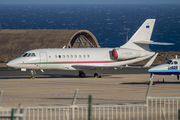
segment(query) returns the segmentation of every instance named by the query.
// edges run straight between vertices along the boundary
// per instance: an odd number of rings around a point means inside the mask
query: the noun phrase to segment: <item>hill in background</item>
[[[78,30],[64,30],[61,34],[59,30],[31,30],[33,29],[27,30],[23,30],[19,29],[19,30],[14,29],[8,30],[1,30],[0,33],[0,63],[5,63],[13,59],[18,57],[28,50],[40,48],[61,48],[68,43],[66,42],[70,40],[68,39]],[[154,62],[154,64],[160,64],[164,63],[169,59],[175,58],[176,54],[180,59],[180,52],[168,51],[170,52],[160,52],[158,56]],[[134,64],[144,64],[150,59],[145,60]]]

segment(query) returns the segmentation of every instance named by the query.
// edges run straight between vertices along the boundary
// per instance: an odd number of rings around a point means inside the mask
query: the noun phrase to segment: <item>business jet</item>
[[[35,71],[39,69],[44,73],[44,69],[48,69],[69,70],[78,70],[79,72],[79,77],[85,77],[85,75],[84,71],[87,70],[97,70],[93,77],[101,77],[101,75],[99,71],[99,69],[106,68],[122,68],[123,65],[125,65],[141,61],[151,57],[154,55],[154,57],[144,66],[149,66],[156,57],[158,55],[149,48],[149,44],[162,45],[172,45],[172,43],[164,43],[154,42],[150,40],[154,25],[155,21],[155,19],[147,19],[130,39],[128,42],[123,45],[119,47],[113,48],[68,48],[38,49],[30,50],[26,52],[21,56],[7,63],[7,67],[8,66],[21,69],[21,71],[25,71],[28,69],[32,70],[31,71],[31,78],[34,79]]]
[[[152,73],[150,74],[163,75],[177,75],[177,79],[179,80],[180,70],[180,66],[179,62],[180,64],[180,59],[178,59],[177,57],[173,59],[170,59],[166,62],[165,63],[154,67],[148,70],[148,72]]]

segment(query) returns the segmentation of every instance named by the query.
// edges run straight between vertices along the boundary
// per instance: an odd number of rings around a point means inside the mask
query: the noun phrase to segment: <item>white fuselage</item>
[[[123,51],[121,54],[125,56],[126,59],[118,59],[114,59],[111,54],[113,48],[68,48],[64,49],[60,48],[56,48],[52,49],[37,49],[31,50],[26,52],[20,57],[13,60],[8,63],[7,65],[11,67],[25,69],[52,69],[71,70],[77,70],[76,68],[72,67],[73,65],[92,66],[117,66],[129,64],[141,61],[150,57],[154,55],[154,52],[144,51],[140,51],[142,50],[137,51],[137,56],[135,56],[136,54],[132,48],[132,51],[131,49],[117,48],[121,51]],[[130,57],[132,56],[131,50],[133,54],[133,58]],[[22,56],[25,54],[27,53],[26,57],[25,55],[24,57]],[[30,53],[32,55],[28,55]],[[128,58],[132,58],[131,59],[127,59]]]
[[[179,75],[180,73],[180,59],[169,59],[166,63],[156,66],[148,70],[148,72],[152,73],[152,74],[167,75]]]

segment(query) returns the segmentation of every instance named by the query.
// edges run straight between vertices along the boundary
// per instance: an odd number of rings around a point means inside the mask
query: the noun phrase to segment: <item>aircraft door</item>
[[[45,52],[40,52],[40,63],[42,63],[38,66],[41,68],[45,68],[47,64],[46,65],[47,59],[47,53]]]

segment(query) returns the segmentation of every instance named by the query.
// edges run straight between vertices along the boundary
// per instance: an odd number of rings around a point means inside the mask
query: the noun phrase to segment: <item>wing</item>
[[[91,70],[102,69],[106,69],[111,68],[116,69],[129,68],[140,68],[140,66],[93,66],[79,65],[73,65],[71,66],[78,70]]]
[[[151,66],[158,54],[157,52],[144,66],[92,66],[88,65],[90,66],[86,65],[72,65],[71,67],[75,68],[77,70],[90,70],[103,69],[114,68],[115,69],[130,68],[135,68],[150,67]]]

